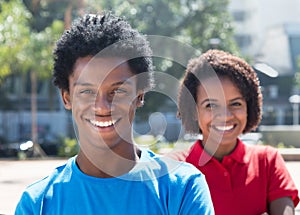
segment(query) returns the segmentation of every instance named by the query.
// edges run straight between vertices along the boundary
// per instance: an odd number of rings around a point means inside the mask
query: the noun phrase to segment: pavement
[[[56,167],[65,163],[67,161],[63,159],[48,159],[46,160],[0,160],[0,215],[12,215],[14,212],[17,203],[25,187],[33,182],[46,176]]]
[[[13,214],[16,205],[20,197],[22,192],[28,184],[29,184],[48,175],[54,168],[65,163],[67,161],[64,159],[48,159],[46,160],[0,160],[0,215],[9,215]],[[300,161],[286,161],[286,165],[299,191],[300,189]],[[295,215],[300,215],[300,203],[296,209]]]

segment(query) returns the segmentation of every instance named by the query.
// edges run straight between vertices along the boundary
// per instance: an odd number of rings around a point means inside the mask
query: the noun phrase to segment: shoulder
[[[274,174],[287,175],[288,175],[288,170],[287,170],[285,162],[283,158],[277,149],[272,146],[264,145],[256,145],[252,146],[246,146],[246,154],[248,155],[244,156],[249,158],[248,162],[259,167],[259,168],[261,172],[265,172],[270,178],[274,178],[275,180]]]
[[[41,210],[40,209],[41,205],[43,205],[43,201],[44,197],[48,194],[52,195],[51,194],[53,191],[53,186],[55,183],[59,183],[59,181],[67,180],[68,176],[69,174],[70,176],[72,161],[73,163],[74,158],[70,158],[67,163],[54,169],[48,176],[35,182],[28,186],[22,194],[22,195],[16,207],[15,214],[32,214]]]
[[[187,161],[188,157],[192,155],[196,155],[196,156],[200,155],[202,151],[200,141],[201,140],[197,140],[196,142],[192,144],[188,147],[184,149],[176,149],[166,154],[165,155],[165,156],[173,159],[179,161]]]
[[[27,196],[29,198],[34,202],[38,202],[40,197],[41,199],[45,194],[51,187],[54,184],[64,180],[67,180],[68,176],[68,175],[71,171],[71,166],[74,159],[75,158],[70,158],[67,162],[67,163],[61,166],[56,167],[49,175],[44,178],[37,181],[29,185],[25,190],[23,194],[23,196]]]
[[[189,163],[175,160],[169,157],[156,155],[155,159],[165,174],[161,177],[157,179],[159,181],[158,186],[161,193],[168,193],[171,198],[168,199],[168,204],[171,205],[170,210],[170,214],[178,214],[179,210],[183,214],[194,214],[198,213],[203,214],[213,214],[213,207],[209,190],[205,177],[196,167]]]
[[[267,145],[260,145],[248,146],[247,144],[246,149],[247,150],[246,152],[251,154],[253,156],[264,158],[269,161],[276,159],[281,158],[281,156],[278,150],[275,148],[271,146]]]
[[[164,155],[165,156],[173,159],[179,161],[186,161],[186,159],[188,156],[190,152],[190,149],[184,149],[182,150],[175,150]]]
[[[187,180],[189,180],[195,177],[204,177],[204,175],[195,167],[191,164],[183,161],[178,160],[174,160],[174,159],[170,154],[166,155],[159,155],[154,153],[150,151],[148,151],[148,155],[154,162],[156,167],[159,167],[161,174],[161,176],[163,176],[171,180],[172,181],[179,179],[182,181]]]

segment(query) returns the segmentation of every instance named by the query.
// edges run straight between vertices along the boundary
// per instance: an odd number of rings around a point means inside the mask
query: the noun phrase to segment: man
[[[71,110],[76,127],[76,132],[80,146],[78,155],[69,159],[65,165],[56,168],[54,172],[47,177],[28,187],[23,194],[14,214],[214,214],[213,208],[208,188],[204,176],[191,165],[169,160],[156,155],[147,149],[139,149],[132,138],[132,122],[137,108],[143,106],[144,93],[153,86],[152,71],[151,50],[146,39],[122,19],[109,13],[103,15],[87,15],[75,22],[70,30],[65,32],[59,40],[55,51],[54,76],[54,83],[60,90],[62,99],[66,109]]]

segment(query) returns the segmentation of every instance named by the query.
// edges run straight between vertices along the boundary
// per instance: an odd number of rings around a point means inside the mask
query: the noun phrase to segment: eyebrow
[[[219,100],[215,99],[208,98],[206,99],[199,104],[202,105],[207,102],[213,102],[211,101],[215,102]],[[233,102],[237,100],[246,100],[242,97],[236,97],[238,98],[231,99],[230,102]]]
[[[216,99],[212,99],[208,98],[206,99],[199,104],[202,105],[207,102],[216,101],[218,100]]]
[[[111,86],[115,86],[126,85],[133,85],[133,82],[130,80],[125,80],[123,81],[119,81],[112,84]],[[74,87],[77,86],[95,86],[95,85],[91,83],[85,82],[76,81],[76,83],[75,81],[73,85]]]
[[[245,98],[241,97],[236,97],[238,98],[231,99],[230,102],[232,102],[238,100],[247,100]]]
[[[112,84],[112,86],[128,85],[133,85],[133,82],[130,80],[126,80],[124,81],[120,81]]]
[[[92,84],[83,82],[77,82],[77,81],[73,83],[73,85],[74,87],[79,85],[82,86],[94,86]]]

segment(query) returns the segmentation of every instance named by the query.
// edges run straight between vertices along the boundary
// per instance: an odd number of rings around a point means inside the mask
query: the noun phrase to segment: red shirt
[[[235,149],[230,155],[223,157],[222,163],[210,156],[203,148],[199,139],[189,150],[174,153],[171,157],[178,159],[176,160],[186,161],[194,165],[205,175],[210,191],[216,215],[256,215],[264,212],[268,212],[268,203],[278,198],[290,196],[294,202],[295,208],[299,201],[298,191],[286,167],[283,159],[276,149],[272,147],[259,145],[253,146],[246,145],[239,140]]]

